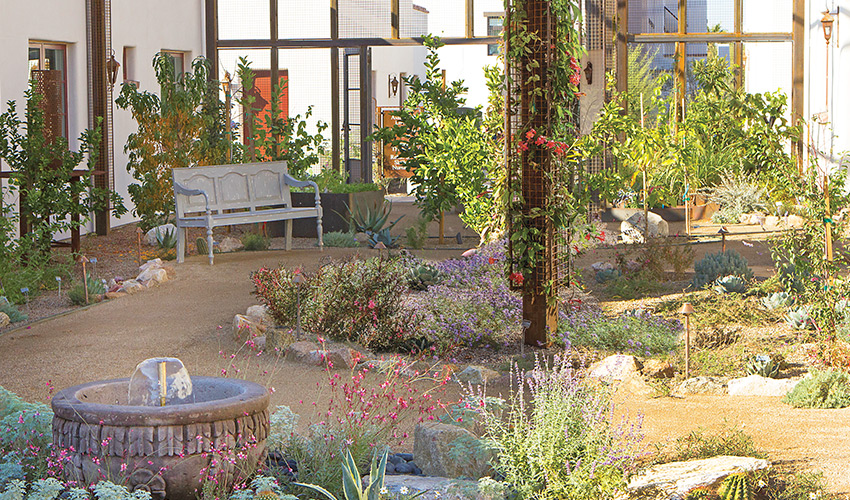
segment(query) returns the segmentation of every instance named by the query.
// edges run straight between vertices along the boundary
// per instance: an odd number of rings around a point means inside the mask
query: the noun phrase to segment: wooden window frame
[[[63,125],[64,123],[63,137],[69,141],[69,123],[68,118],[69,112],[68,105],[68,44],[56,42],[33,40],[28,41],[28,49],[39,49],[39,61],[38,70],[44,70],[46,62],[46,50],[51,49],[61,51],[63,63],[62,96],[63,94]]]

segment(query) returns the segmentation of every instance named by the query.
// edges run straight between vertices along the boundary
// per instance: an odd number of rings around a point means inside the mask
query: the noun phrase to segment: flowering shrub
[[[526,379],[517,369],[513,375],[521,382],[511,395],[504,412],[488,410],[490,406],[480,402],[488,439],[498,453],[494,469],[503,475],[508,486],[516,492],[515,498],[554,499],[592,499],[609,498],[624,485],[626,475],[634,470],[637,446],[642,437],[639,433],[640,423],[630,425],[625,419],[618,427],[612,426],[613,415],[607,394],[584,384],[572,367],[568,357],[556,358],[551,369],[538,363]]]
[[[0,482],[11,477],[32,480],[45,476],[47,469],[47,460],[50,452],[49,448],[52,441],[51,425],[53,413],[46,405],[25,402],[12,392],[0,387]]]
[[[305,308],[304,304],[309,297],[308,291],[314,275],[304,273],[297,269],[293,270],[281,267],[276,269],[261,268],[250,276],[255,286],[255,292],[260,298],[264,304],[268,306],[269,312],[279,325],[295,325],[297,310],[297,290],[294,281],[295,276],[300,274],[304,282],[301,283],[302,291],[302,312]]]
[[[678,335],[682,328],[681,322],[674,319],[668,319],[643,311],[626,312],[615,318],[605,317],[599,309],[584,308],[562,315],[559,325],[559,336],[565,345],[592,347],[596,349],[648,356],[673,352],[676,348],[678,343]]]

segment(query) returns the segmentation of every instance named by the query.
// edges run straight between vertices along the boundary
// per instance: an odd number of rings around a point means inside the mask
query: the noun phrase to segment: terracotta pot
[[[194,403],[159,406],[131,406],[127,404],[130,378],[87,383],[62,390],[52,399],[53,419],[53,441],[58,453],[67,453],[68,460],[63,469],[66,480],[90,484],[101,479],[127,485],[130,490],[149,490],[155,500],[195,500],[204,474],[219,473],[218,480],[232,484],[233,465],[228,461],[240,453],[244,453],[237,463],[254,466],[264,458],[266,438],[269,432],[269,391],[260,385],[242,380],[207,377],[192,377]],[[214,457],[218,465],[210,466]]]

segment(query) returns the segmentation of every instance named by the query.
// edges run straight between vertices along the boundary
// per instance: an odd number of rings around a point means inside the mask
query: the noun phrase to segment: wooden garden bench
[[[175,224],[177,228],[177,262],[184,262],[186,247],[186,227],[205,227],[210,266],[213,264],[213,248],[212,231],[213,227],[284,220],[285,224],[285,247],[287,251],[291,249],[293,219],[316,217],[317,222],[318,245],[322,249],[322,210],[318,186],[314,182],[297,180],[289,175],[286,161],[221,165],[173,169],[173,181],[175,201]],[[315,207],[292,207],[290,187],[312,187],[315,191]]]

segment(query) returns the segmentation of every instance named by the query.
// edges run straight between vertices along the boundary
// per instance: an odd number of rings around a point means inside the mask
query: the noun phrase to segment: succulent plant
[[[748,357],[745,361],[745,366],[746,372],[750,375],[757,375],[768,378],[776,378],[780,371],[782,362],[780,359],[776,359],[772,356],[763,354],[759,354],[754,356]]]
[[[622,276],[621,272],[617,269],[604,269],[596,272],[595,278],[598,283],[603,283],[614,280]]]
[[[769,294],[761,300],[763,304],[768,310],[773,310],[790,307],[794,304],[794,297],[786,292],[778,292]]]
[[[694,269],[696,274],[692,283],[697,290],[703,288],[706,284],[713,283],[717,278],[730,275],[734,275],[740,277],[745,280],[752,278],[753,272],[748,266],[747,260],[734,250],[727,250],[727,251],[707,255],[695,264]]]
[[[377,232],[365,231],[368,238],[368,243],[371,248],[375,248],[379,244],[383,244],[383,248],[395,248],[398,246],[397,242],[400,236],[392,237],[390,234],[390,228],[384,228]]]
[[[715,292],[723,294],[726,293],[737,293],[742,294],[747,291],[747,284],[743,279],[735,275],[728,275],[717,279],[713,288]]]
[[[408,285],[411,289],[421,291],[427,290],[428,286],[439,284],[443,278],[442,273],[434,267],[429,265],[420,265],[409,270],[408,277]]]
[[[800,308],[789,310],[785,317],[787,323],[793,328],[797,330],[804,330],[809,328],[812,324],[808,309],[804,307],[800,307]]]
[[[196,241],[196,248],[199,255],[206,255],[210,252],[205,238],[199,237]]]
[[[377,233],[384,229],[392,229],[404,215],[401,216],[393,222],[386,228],[383,227],[388,221],[392,208],[392,203],[385,200],[382,204],[373,206],[355,205],[353,210],[349,208],[350,218],[350,229],[354,232],[372,233]]]
[[[729,476],[722,482],[717,493],[721,500],[752,500],[753,496],[749,482],[745,473],[737,473]]]
[[[740,328],[714,328],[710,331],[702,330],[698,330],[694,338],[694,345],[699,348],[706,349],[715,349],[724,347],[736,343],[740,338]]]

